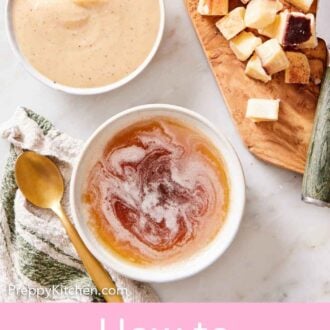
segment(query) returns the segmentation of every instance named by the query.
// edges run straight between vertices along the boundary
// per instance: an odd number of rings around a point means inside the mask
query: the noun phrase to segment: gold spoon
[[[62,176],[57,166],[49,158],[30,151],[26,151],[21,154],[16,161],[15,170],[16,181],[19,188],[28,201],[38,207],[46,209],[51,209],[60,219],[71,241],[79,255],[88,273],[99,291],[103,293],[104,299],[108,302],[122,302],[122,298],[119,294],[115,295],[108,294],[116,288],[116,287],[110,276],[100,263],[91,253],[87,248],[81,239],[78,233],[66,215],[62,207],[61,202],[64,192],[64,184]]]

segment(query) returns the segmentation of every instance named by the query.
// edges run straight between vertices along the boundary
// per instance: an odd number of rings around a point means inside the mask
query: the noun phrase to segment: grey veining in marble
[[[243,164],[247,182],[247,207],[241,228],[234,242],[225,255],[212,266],[198,275],[182,281],[154,286],[165,301],[330,301],[330,211],[303,204],[300,200],[301,176],[270,166],[254,158],[246,149],[241,142],[237,132],[231,121],[184,8],[183,0],[165,0],[167,17],[165,36],[160,50],[147,70],[135,80],[119,90],[103,95],[91,97],[78,97],[51,90],[29,76],[14,57],[7,43],[4,28],[3,15],[0,15],[0,122],[9,118],[18,105],[24,105],[47,117],[60,129],[67,132],[78,138],[85,139],[106,119],[122,110],[136,105],[148,103],[170,103],[180,105],[196,111],[210,119],[229,139],[236,149]],[[320,14],[322,36],[330,40],[327,18],[330,12],[330,1]],[[0,140],[0,166],[3,165],[8,146]],[[4,10],[4,1],[1,1],[0,10]]]

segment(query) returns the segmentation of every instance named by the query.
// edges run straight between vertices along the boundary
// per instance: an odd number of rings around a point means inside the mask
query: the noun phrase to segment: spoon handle
[[[75,248],[83,263],[85,267],[87,272],[93,281],[98,290],[101,292],[106,302],[111,303],[116,303],[123,302],[122,297],[118,294],[114,295],[108,294],[112,292],[116,292],[116,286],[108,273],[101,264],[91,253],[83,242],[75,228],[70,221],[66,215],[61,205],[57,205],[52,209],[61,220],[71,241]]]

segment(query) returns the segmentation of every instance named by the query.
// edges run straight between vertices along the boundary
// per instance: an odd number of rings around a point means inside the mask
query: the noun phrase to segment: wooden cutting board
[[[204,17],[197,13],[198,0],[184,0],[195,29],[224,98],[227,106],[238,129],[242,139],[250,151],[260,159],[273,164],[299,173],[303,173],[305,165],[309,141],[311,134],[316,106],[320,90],[320,87],[313,84],[307,85],[300,85],[284,84],[284,72],[275,75],[272,81],[267,84],[251,79],[244,74],[245,64],[239,61],[230,49],[228,41],[224,39],[215,26],[215,22],[220,18]],[[266,98],[281,99],[279,121],[274,123],[255,123],[245,118],[246,106],[249,98]],[[320,39],[319,46],[314,50],[309,50],[305,52],[309,59],[315,63],[322,64],[321,69],[325,70],[327,57],[326,43]],[[243,4],[238,0],[232,0],[231,9]],[[312,10],[316,12],[316,3]]]

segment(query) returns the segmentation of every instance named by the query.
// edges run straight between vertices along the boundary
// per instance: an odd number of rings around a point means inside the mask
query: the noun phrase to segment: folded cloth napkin
[[[38,209],[26,201],[16,186],[14,175],[14,166],[17,156],[25,149],[32,150],[44,155],[50,156],[58,165],[63,175],[66,187],[66,192],[62,204],[70,216],[68,192],[68,186],[71,174],[72,166],[82,146],[82,142],[56,130],[50,122],[30,110],[19,108],[14,115],[12,119],[2,125],[0,132],[1,136],[11,143],[10,155],[6,165],[0,193],[0,302],[38,302],[55,301],[82,302],[103,301],[86,272],[67,236],[61,223],[51,211]],[[130,280],[107,268],[122,295],[125,302],[156,302],[160,300],[155,292],[147,285]]]

